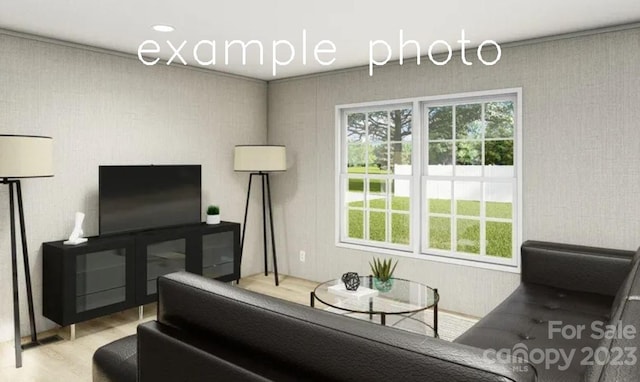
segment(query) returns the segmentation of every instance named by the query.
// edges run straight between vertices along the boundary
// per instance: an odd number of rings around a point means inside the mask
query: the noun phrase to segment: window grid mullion
[[[481,191],[480,194],[480,237],[480,241],[479,245],[480,249],[480,255],[486,255],[486,213],[485,209],[486,205],[485,200],[486,195],[485,194],[485,182],[480,182]]]
[[[389,195],[390,195],[390,186],[392,178],[388,178],[385,182],[385,198],[386,202],[385,221],[385,241],[391,243],[391,222],[390,209],[391,203]],[[391,127],[391,111],[387,109],[387,127],[386,125],[387,133],[387,140],[386,144],[387,148],[387,173],[391,176],[395,175],[391,173],[392,166],[391,165]]]
[[[369,223],[370,219],[369,200],[369,156],[369,152],[371,148],[369,136],[369,112],[365,113],[365,142],[366,146],[365,153],[365,162],[364,160],[365,167],[363,185],[363,207],[364,209],[362,215],[363,223],[363,239],[370,240],[370,230]]]
[[[480,251],[480,255],[485,256],[486,254],[486,220],[485,185],[485,181],[480,181],[481,192],[480,193],[480,241],[479,245]],[[482,125],[481,134],[481,175],[483,179],[485,176],[485,134],[486,130],[485,111],[485,104],[484,101],[481,105],[481,121]]]
[[[457,204],[455,198],[455,192],[456,182],[452,180],[450,189],[451,189],[450,193],[451,197],[450,196],[451,204],[451,244],[451,252],[457,252]]]
[[[455,184],[457,165],[457,137],[456,133],[457,129],[456,120],[456,112],[457,108],[454,104],[452,107],[452,156],[453,154],[452,163],[451,197],[451,248],[451,252],[457,252],[457,204],[455,198]]]
[[[457,170],[457,139],[456,132],[457,128],[456,123],[456,107],[452,105],[452,137],[451,141],[452,147],[452,175],[455,179]]]

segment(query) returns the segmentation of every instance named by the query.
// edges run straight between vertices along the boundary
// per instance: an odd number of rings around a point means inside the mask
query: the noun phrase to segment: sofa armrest
[[[615,296],[630,269],[634,252],[629,251],[536,241],[526,241],[521,248],[522,270],[522,282],[539,284],[574,291],[596,293],[609,296]]]
[[[252,365],[269,378],[262,377],[249,367],[247,362],[243,363],[232,345],[222,342],[206,341],[193,334],[161,324],[155,321],[151,321],[138,326],[137,332],[138,342],[138,382],[178,381],[207,382],[213,380],[247,382],[252,381],[266,382],[270,380],[294,381],[282,377],[275,368],[269,370],[265,374],[265,366],[264,357],[254,354],[244,354],[242,357],[258,359]]]
[[[93,365],[92,376],[93,382],[136,382],[137,370],[137,344],[135,335],[131,335],[112,342],[97,349],[93,356]]]

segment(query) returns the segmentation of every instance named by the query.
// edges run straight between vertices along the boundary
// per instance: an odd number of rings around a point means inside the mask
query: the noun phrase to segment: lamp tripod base
[[[58,335],[54,335],[49,337],[38,339],[36,343],[32,341],[21,345],[22,350],[27,350],[52,343],[53,343],[65,340],[64,339]]]
[[[24,350],[57,341],[59,337],[55,336],[46,338],[41,340],[38,339],[35,319],[33,297],[27,243],[21,187],[20,180],[16,180],[4,178],[0,183],[9,185],[10,238],[11,244],[12,291],[13,295],[14,337],[14,341],[16,368],[22,367],[22,350]],[[23,345],[20,327],[20,313],[18,275],[17,232],[16,227],[15,204],[16,195],[17,197],[18,216],[20,227],[21,247],[23,256],[25,281],[29,314],[30,332],[31,341]]]
[[[272,252],[273,269],[275,285],[279,286],[276,249],[275,240],[273,218],[269,177],[269,173],[263,172],[258,172],[250,174],[242,232],[241,245],[241,252],[240,261],[242,261],[246,229],[248,211],[250,198],[251,188],[253,176],[258,176],[261,178],[262,194],[263,235],[264,263],[264,273],[266,277],[268,274],[268,257],[267,220],[269,221]],[[239,276],[235,283],[239,283],[240,278]]]

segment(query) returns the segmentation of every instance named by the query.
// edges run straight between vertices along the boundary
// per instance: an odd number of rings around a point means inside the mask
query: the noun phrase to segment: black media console
[[[153,229],[141,232],[93,237],[83,244],[72,246],[63,245],[63,241],[43,243],[43,315],[61,326],[65,326],[153,302],[157,300],[156,280],[159,276],[181,270],[228,282],[238,279],[240,275],[240,223],[223,222],[216,225],[196,224],[170,228]]]

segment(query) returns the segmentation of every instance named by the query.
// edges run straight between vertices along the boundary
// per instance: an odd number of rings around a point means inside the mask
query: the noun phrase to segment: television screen
[[[201,165],[153,165],[151,166],[99,166],[99,230],[101,235],[180,225],[201,222]]]

